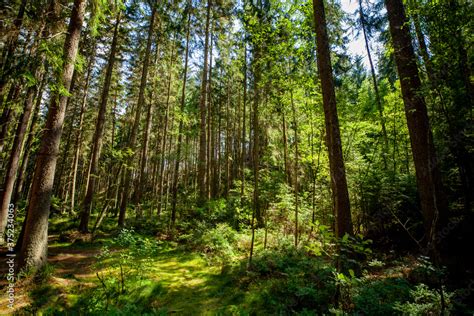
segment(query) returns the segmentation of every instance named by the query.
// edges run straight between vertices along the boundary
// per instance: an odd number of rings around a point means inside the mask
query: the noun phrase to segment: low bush
[[[250,272],[242,272],[250,275],[250,287],[254,287],[255,293],[259,293],[255,299],[259,309],[269,314],[314,313],[320,314],[328,312],[336,293],[336,284],[334,280],[334,269],[329,265],[318,258],[308,256],[305,251],[292,248],[285,248],[278,250],[267,251],[260,255],[254,258]]]
[[[108,310],[115,305],[120,305],[122,295],[126,293],[128,294],[139,288],[145,277],[143,273],[152,262],[152,258],[158,251],[158,245],[155,240],[141,236],[132,229],[122,229],[118,236],[113,239],[110,246],[104,246],[97,257],[96,270],[96,275],[100,283],[99,287],[96,294],[100,299],[96,301],[96,305],[90,307],[99,310]],[[110,250],[118,247],[118,251]]]
[[[354,311],[357,313],[364,315],[400,315],[395,308],[396,304],[402,304],[409,301],[411,297],[411,285],[406,280],[399,278],[388,278],[386,279],[371,281],[373,280],[366,280],[357,285],[354,289],[353,295]]]
[[[218,224],[216,227],[205,231],[200,238],[197,239],[197,248],[203,255],[210,264],[225,264],[231,262],[237,255],[237,251],[236,247],[238,236],[237,232],[228,225],[226,224]]]
[[[394,304],[394,310],[404,315],[412,316],[421,315],[449,315],[452,294],[444,291],[444,309],[443,307],[441,294],[439,291],[431,289],[426,284],[420,284],[410,291],[412,298],[409,302],[402,303],[398,302]]]

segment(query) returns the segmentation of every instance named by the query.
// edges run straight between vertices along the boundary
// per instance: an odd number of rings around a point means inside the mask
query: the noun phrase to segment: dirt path
[[[229,284],[229,280],[222,276],[220,267],[210,266],[199,254],[163,247],[143,274],[146,281],[141,288],[137,297],[130,296],[131,304],[136,299],[137,304],[144,304],[149,307],[167,313],[190,314],[207,314],[213,311],[222,309],[231,304],[235,299],[234,286]],[[6,293],[6,279],[2,276],[2,294],[0,298],[0,315],[6,314],[22,309],[39,311],[51,306],[56,306],[60,305],[66,308],[72,307],[71,296],[79,296],[86,290],[98,285],[93,265],[100,250],[100,245],[81,244],[75,245],[54,243],[49,246],[49,255],[48,262],[53,268],[46,285],[35,287],[37,284],[22,285],[20,282],[15,294],[15,307],[14,311],[7,309],[8,299]],[[3,276],[6,271],[4,264],[0,270]]]
[[[95,277],[91,267],[95,260],[95,256],[99,253],[99,249],[82,249],[74,248],[68,245],[53,244],[48,247],[48,263],[53,267],[52,276],[50,283],[57,286],[59,288],[71,286],[75,283],[79,282],[91,285],[90,281]],[[6,262],[6,249],[2,248],[0,254],[2,260],[0,266],[0,288],[1,292],[0,299],[0,314],[3,315],[15,312],[27,306],[32,303],[29,293],[28,293],[35,284],[35,282],[29,284],[25,284],[21,281],[16,284],[14,310],[8,308],[8,297],[6,292],[8,283],[6,276],[8,270],[8,266]],[[54,241],[57,236],[52,236],[49,240]]]

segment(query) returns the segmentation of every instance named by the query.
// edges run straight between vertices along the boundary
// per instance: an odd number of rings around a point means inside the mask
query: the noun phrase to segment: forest
[[[473,117],[474,87],[474,2],[467,0],[8,0],[0,3],[0,314],[27,315],[474,315],[474,133]]]

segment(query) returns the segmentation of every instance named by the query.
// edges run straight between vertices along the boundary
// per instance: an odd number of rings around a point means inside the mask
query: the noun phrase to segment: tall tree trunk
[[[80,111],[79,122],[76,134],[75,147],[76,148],[74,157],[73,162],[72,170],[71,191],[71,201],[70,208],[71,212],[74,212],[75,204],[75,195],[77,178],[77,174],[79,162],[80,155],[82,150],[82,146],[83,124],[87,103],[90,81],[92,73],[94,63],[95,59],[95,50],[96,46],[94,42],[92,56],[89,58],[88,67],[84,89],[81,107]]]
[[[243,206],[245,189],[245,172],[246,150],[245,151],[246,143],[246,116],[247,94],[247,48],[245,45],[244,50],[244,65],[243,94],[243,105],[242,124],[242,128],[241,163],[241,190],[240,194],[241,202],[241,206]]]
[[[288,149],[287,132],[287,128],[285,110],[282,106],[281,112],[282,110],[282,131],[283,145],[284,165],[284,169],[286,178],[288,185],[292,186],[292,182],[291,173],[288,161]]]
[[[209,196],[212,198],[215,198],[219,196],[219,180],[217,175],[218,173],[218,136],[217,121],[218,117],[216,109],[217,107],[217,102],[213,102],[212,97],[212,90],[211,86],[212,80],[212,62],[211,63],[209,73],[209,78],[208,105],[209,113],[210,113],[208,126],[209,134],[209,142],[210,150],[208,155],[209,159],[208,168],[210,170],[209,177],[209,186],[210,192]],[[211,44],[211,57],[212,55],[212,42]]]
[[[221,189],[221,161],[222,153],[221,155],[222,149],[221,151],[222,145],[222,106],[221,102],[215,102],[215,106],[217,117],[217,133],[215,142],[217,143],[216,146],[215,169],[214,188],[215,196],[219,196]]]
[[[32,268],[36,269],[41,267],[46,263],[47,257],[48,227],[48,221],[54,177],[60,141],[68,96],[54,93],[51,100],[40,149],[36,163],[35,172],[28,204],[24,233],[19,254],[19,269]],[[70,87],[75,63],[87,0],[75,0],[64,45],[64,63],[62,72],[58,82],[67,92]]]
[[[145,90],[147,82],[148,71],[151,47],[153,34],[156,11],[156,3],[152,1],[152,9],[149,26],[147,42],[140,84],[138,100],[135,111],[135,115],[129,141],[128,147],[133,151],[135,151],[138,129],[140,123],[141,109],[144,103],[145,95]],[[126,210],[128,202],[128,198],[132,175],[132,171],[128,168],[125,172],[125,176],[123,188],[123,197],[121,203],[118,224],[122,228],[125,224]],[[130,157],[129,162],[133,162],[133,157]]]
[[[13,22],[12,28],[9,31],[9,35],[6,42],[6,47],[4,51],[4,56],[2,56],[2,64],[0,80],[0,99],[3,99],[4,93],[4,88],[7,82],[8,72],[10,71],[6,68],[10,66],[12,58],[18,43],[18,39],[23,22],[25,10],[26,8],[27,0],[21,0],[17,16]]]
[[[393,43],[395,60],[399,76],[410,138],[418,188],[423,214],[427,245],[431,245],[438,227],[445,219],[447,210],[446,201],[444,197],[438,165],[426,106],[424,98],[420,95],[421,87],[412,41],[402,0],[385,0],[389,22],[389,27]]]
[[[295,159],[294,182],[294,186],[295,208],[295,231],[294,235],[295,239],[295,247],[297,247],[299,239],[298,230],[299,228],[298,223],[299,201],[299,184],[298,179],[299,161],[298,134],[297,113],[293,97],[293,92],[294,91],[290,90],[290,99],[292,108],[293,116],[294,133],[295,139]]]
[[[6,170],[7,170],[4,182],[1,202],[0,207],[0,243],[3,239],[5,228],[7,223],[8,211],[13,191],[19,165],[20,158],[23,148],[25,136],[30,120],[31,114],[34,110],[35,101],[34,98],[38,88],[34,86],[28,88],[26,95],[23,112],[20,116],[16,131],[16,132]],[[36,71],[35,76],[37,81],[42,82],[44,71],[43,67],[39,66]]]
[[[138,209],[136,214],[137,220],[142,219],[142,212],[140,206],[143,194],[145,191],[146,177],[148,173],[148,154],[149,148],[150,138],[152,127],[152,122],[154,105],[152,101],[150,101],[147,109],[146,124],[144,133],[144,137],[141,155],[140,164],[140,168],[138,178],[138,186],[135,192],[134,199]],[[153,100],[153,97],[150,98]],[[153,91],[151,94],[153,95]]]
[[[167,156],[166,153],[168,132],[170,112],[170,102],[171,90],[172,76],[174,56],[174,45],[172,44],[170,59],[169,64],[169,71],[167,83],[167,93],[165,113],[163,131],[163,136],[161,146],[161,154],[159,176],[159,182],[158,205],[158,211],[157,209],[158,216],[160,215],[162,208],[163,194],[164,190],[165,174],[165,160]]]
[[[173,233],[175,225],[176,219],[176,211],[177,197],[179,174],[179,168],[181,156],[181,148],[183,128],[183,121],[182,116],[184,112],[185,101],[186,97],[186,88],[188,67],[189,47],[190,28],[191,14],[191,8],[188,8],[188,17],[186,33],[186,37],[185,62],[183,76],[183,82],[181,94],[180,115],[179,119],[178,136],[176,154],[176,158],[174,168],[174,175],[172,187],[171,218],[171,232]]]
[[[323,0],[313,0],[314,18],[316,26],[317,61],[322,90],[325,119],[326,133],[326,141],[328,149],[331,179],[331,184],[335,215],[336,220],[335,229],[336,237],[340,238],[347,234],[352,234],[353,232],[350,208],[350,204],[344,165],[336,102],[330,54],[326,20]]]
[[[384,169],[387,170],[388,167],[387,162],[388,149],[389,147],[385,121],[380,94],[379,92],[377,80],[375,70],[372,59],[369,42],[366,29],[366,23],[364,15],[363,10],[362,0],[359,0],[359,15],[365,43],[365,45],[369,62],[373,84],[376,100],[377,108],[379,113],[382,132],[384,143],[384,149],[382,155],[384,165]]]
[[[64,171],[66,170],[67,161],[69,156],[69,153],[72,142],[72,132],[74,127],[74,123],[76,119],[77,111],[75,106],[70,119],[65,121],[69,124],[64,128],[66,132],[66,140],[63,151],[59,158],[59,167],[58,171],[55,176],[53,188],[53,192],[61,198],[63,198],[64,189],[62,184]],[[77,78],[79,74],[78,71],[74,70],[69,91],[72,94],[75,89]],[[68,98],[65,108],[69,108],[72,101],[76,101],[74,97]]]
[[[226,107],[225,112],[226,118],[225,135],[225,178],[224,193],[224,197],[227,198],[230,187],[231,178],[230,171],[230,156],[231,152],[230,145],[231,147],[230,130],[230,85],[227,81],[226,94]]]
[[[39,117],[40,111],[40,107],[43,96],[44,88],[46,81],[45,75],[38,89],[38,93],[36,99],[36,103],[34,107],[35,108],[27,139],[25,144],[25,148],[30,148],[34,140],[36,133],[36,125]],[[25,151],[23,155],[21,166],[18,172],[17,179],[18,179],[12,201],[12,204],[16,205],[22,193],[26,175],[26,171],[28,164],[29,158],[32,154],[28,151]]]
[[[173,168],[171,168],[171,165],[169,160],[166,167],[166,174],[165,181],[166,185],[165,200],[164,210],[166,213],[167,209],[169,200],[169,196],[171,185],[170,180],[171,182],[172,176]],[[173,145],[173,135],[174,134],[170,133],[169,137],[167,153],[166,156],[169,157],[171,156],[171,152]],[[174,120],[174,115],[172,115],[170,121],[170,130],[173,130]],[[168,229],[170,224],[168,221]],[[171,220],[171,218],[168,219]]]
[[[92,212],[92,205],[94,193],[96,189],[96,181],[99,175],[99,161],[102,145],[102,141],[104,130],[109,94],[114,66],[116,57],[118,41],[118,37],[121,15],[121,11],[119,11],[115,23],[113,37],[109,55],[104,84],[101,97],[95,132],[93,138],[91,158],[91,164],[89,182],[84,200],[83,210],[79,227],[79,231],[83,233],[88,232],[88,226],[91,210]]]
[[[474,172],[472,156],[465,146],[468,142],[465,138],[466,133],[464,124],[459,125],[459,122],[465,122],[465,117],[469,117],[469,115],[464,115],[465,111],[459,108],[473,109],[470,103],[473,101],[471,84],[468,80],[470,72],[466,58],[467,58],[463,43],[462,35],[456,32],[454,36],[458,39],[457,41],[460,60],[459,69],[463,72],[464,85],[466,89],[464,93],[457,93],[457,101],[460,96],[463,100],[458,102],[454,101],[456,105],[463,104],[454,111],[452,116],[446,109],[442,92],[443,89],[439,79],[433,68],[433,63],[428,53],[428,49],[425,41],[425,37],[422,30],[419,16],[414,13],[413,19],[416,35],[421,55],[429,83],[429,87],[439,96],[441,104],[442,112],[444,114],[448,127],[448,145],[452,154],[454,155],[458,168],[464,195],[464,207],[467,212],[471,210]],[[456,120],[458,124],[455,124]]]
[[[212,146],[214,142],[212,141],[213,121],[212,101],[211,96],[212,98],[212,72],[213,68],[212,64],[213,56],[213,51],[212,24],[211,22],[210,29],[210,44],[209,63],[209,67],[207,83],[207,145],[207,150],[206,157],[207,155],[206,174],[206,192],[207,200],[214,196],[211,195],[211,186],[214,184],[211,178],[211,170],[212,164],[214,160],[212,156]]]
[[[137,220],[141,220],[143,214],[140,205],[142,198],[143,194],[146,190],[146,179],[149,172],[149,165],[148,154],[150,145],[150,137],[152,129],[152,124],[154,108],[153,96],[154,90],[150,91],[150,101],[147,109],[146,124],[144,132],[144,137],[141,155],[140,162],[140,168],[138,178],[138,187],[135,192],[134,201],[137,206],[137,211],[136,216]],[[157,47],[157,56],[158,54],[158,45]],[[156,58],[155,63],[156,65]]]
[[[255,227],[264,227],[263,219],[261,215],[259,191],[259,175],[260,163],[259,159],[260,153],[260,144],[259,116],[260,90],[259,86],[261,77],[260,56],[261,58],[261,48],[257,47],[255,52],[254,59],[255,64],[254,67],[254,87],[255,93],[254,97],[253,114],[252,126],[253,130],[253,143],[252,150],[253,148],[252,156],[254,179],[253,202],[253,206],[251,224],[251,241],[249,259],[249,268],[251,265],[253,256],[255,239]],[[254,222],[257,221],[257,224]]]
[[[21,90],[21,85],[19,84],[12,85],[4,103],[4,107],[2,112],[2,116],[0,118],[0,153],[2,153],[4,149],[5,141],[7,137],[8,132],[8,128],[14,117],[14,112],[12,108],[11,104],[18,96]]]
[[[207,6],[205,35],[204,58],[204,63],[202,75],[201,90],[200,101],[199,105],[200,111],[200,138],[199,147],[198,170],[198,185],[199,189],[198,204],[202,206],[207,199],[206,180],[207,161],[206,156],[207,150],[206,127],[206,109],[208,68],[209,36],[211,8],[211,0],[207,0]]]
[[[140,166],[137,183],[139,187],[135,190],[133,200],[137,207],[136,216],[136,220],[141,220],[143,213],[140,203],[142,199],[143,194],[146,190],[147,179],[147,175],[150,174],[149,160],[148,158],[154,111],[155,104],[154,99],[154,95],[156,88],[152,88],[149,92],[149,100],[147,110],[146,123],[144,133],[144,137],[140,160]],[[153,62],[154,68],[152,69],[153,85],[156,81],[157,73],[158,72],[157,63],[160,52],[160,47],[157,38],[156,42]],[[153,164],[151,175],[152,175],[151,184],[153,189],[155,184],[156,164]],[[152,209],[148,208],[148,218],[152,218]]]

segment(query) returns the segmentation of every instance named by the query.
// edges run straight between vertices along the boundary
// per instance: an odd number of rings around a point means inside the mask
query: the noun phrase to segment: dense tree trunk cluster
[[[464,222],[472,213],[473,170],[472,107],[474,92],[472,80],[472,49],[469,36],[472,5],[453,0],[440,3],[406,3],[401,0],[385,0],[386,15],[381,2],[360,1],[350,24],[360,35],[367,57],[366,64],[348,52],[343,18],[347,16],[336,1],[314,0],[306,5],[285,1],[156,1],[117,2],[77,0],[71,1],[48,0],[42,8],[34,0],[15,1],[6,12],[1,58],[0,89],[0,234],[4,240],[11,202],[22,228],[17,243],[20,269],[40,268],[47,262],[48,222],[58,214],[67,218],[81,234],[95,233],[111,217],[118,228],[153,225],[162,238],[175,239],[192,227],[224,222],[249,234],[248,265],[261,245],[267,250],[272,233],[282,239],[291,236],[295,248],[310,242],[327,226],[339,241],[359,235],[377,239],[402,239],[443,260],[443,250],[437,237],[454,220]]]

